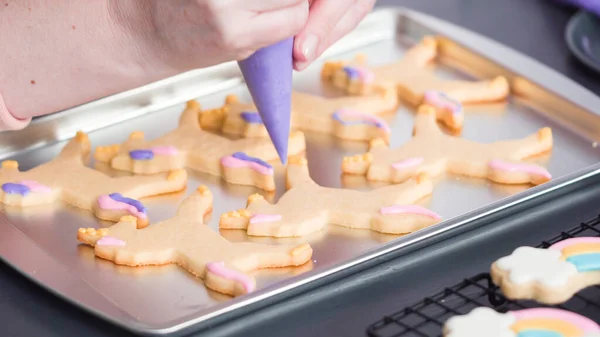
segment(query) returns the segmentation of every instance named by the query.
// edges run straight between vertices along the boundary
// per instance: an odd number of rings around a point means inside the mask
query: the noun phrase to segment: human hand
[[[131,42],[138,44],[142,58],[159,66],[166,66],[165,75],[208,66],[231,60],[241,60],[251,55],[255,50],[293,36],[300,32],[307,22],[309,6],[309,0],[173,0],[169,1],[159,0],[134,0],[130,1],[116,0],[109,0],[117,22],[127,29],[133,30],[136,38]],[[319,11],[321,16],[328,13]],[[329,0],[329,6],[335,1]]]
[[[303,70],[326,50],[331,45],[353,29],[370,11],[374,7],[375,0],[308,0],[311,4],[309,17],[305,27],[300,33],[296,35],[294,46],[294,68],[297,70]]]

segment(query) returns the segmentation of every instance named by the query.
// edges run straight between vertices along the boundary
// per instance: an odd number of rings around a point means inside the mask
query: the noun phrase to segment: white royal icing
[[[479,307],[474,309],[468,314],[450,318],[445,324],[445,328],[447,332],[446,337],[517,337],[516,333],[510,328],[516,321],[516,317],[510,313],[500,313],[490,308],[484,307]]]
[[[575,265],[569,262],[561,260],[561,252],[557,250],[528,247],[518,247],[511,255],[501,258],[496,261],[496,266],[505,271],[509,272],[509,280],[516,284],[522,284],[530,282],[538,282],[544,285],[551,286],[561,286],[566,284],[571,276],[577,274],[577,269]]]

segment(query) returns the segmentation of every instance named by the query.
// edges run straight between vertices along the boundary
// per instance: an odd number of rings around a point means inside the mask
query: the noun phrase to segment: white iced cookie
[[[533,299],[543,303],[554,304],[565,302],[580,290],[589,286],[600,284],[600,237],[581,237],[561,241],[545,249],[526,247],[517,248],[511,255],[499,259],[492,265],[491,272],[492,278],[508,298],[515,299]]]
[[[576,267],[572,264],[561,259],[561,255],[560,251],[551,250],[528,247],[519,247],[510,255],[502,258],[496,261],[496,265],[501,269],[509,273],[509,278],[513,283],[522,284],[530,282],[539,282],[551,286],[558,286],[566,284],[571,276],[577,273]]]
[[[499,313],[487,307],[480,307],[473,310],[468,314],[450,318],[444,326],[444,337],[451,337],[568,337],[594,337],[600,333],[600,326],[591,319],[569,311],[552,308],[533,308],[503,313]]]
[[[506,314],[497,312],[490,308],[484,307],[480,307],[473,310],[468,315],[456,316],[449,319],[445,325],[445,337],[517,337],[516,333],[510,328],[516,322],[516,317],[509,313]]]

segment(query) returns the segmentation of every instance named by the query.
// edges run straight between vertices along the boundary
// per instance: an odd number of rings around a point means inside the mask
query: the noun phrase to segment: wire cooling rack
[[[366,329],[369,337],[421,337],[442,336],[442,328],[445,321],[452,316],[466,314],[476,307],[484,306],[492,308],[500,312],[536,307],[545,307],[545,305],[532,301],[514,301],[506,299],[492,281],[489,273],[483,273],[464,280],[458,284],[447,288],[440,292],[424,299],[418,303],[386,316]],[[560,308],[579,313],[596,321],[600,321],[600,286],[593,286],[583,290],[564,303],[553,307]],[[546,248],[555,243],[570,238],[588,236],[600,236],[600,216],[594,219],[579,225],[547,241],[543,241],[538,248]]]

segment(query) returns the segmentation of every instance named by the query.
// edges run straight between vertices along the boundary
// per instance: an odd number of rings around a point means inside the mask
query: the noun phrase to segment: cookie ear
[[[219,131],[222,129],[226,119],[227,119],[228,109],[229,111],[228,105],[233,104],[240,103],[236,95],[228,95],[225,100],[225,104],[221,107],[213,109],[205,110],[201,110],[198,116],[200,127],[204,130]]]
[[[99,162],[105,163],[109,163],[119,152],[120,148],[120,144],[113,144],[115,145],[103,146],[97,146],[94,152],[94,159]]]
[[[181,116],[179,122],[180,127],[184,126],[201,128],[200,127],[199,115],[201,111],[201,104],[194,100],[191,100],[186,103],[186,107]]]
[[[0,166],[0,170],[13,170],[18,171],[19,165],[17,161],[11,160],[5,160],[7,161],[2,161]]]
[[[91,148],[91,144],[87,134],[81,131],[78,131],[75,137],[70,140],[60,153],[58,157],[65,159],[71,159],[82,160],[90,154]]]
[[[346,62],[340,61],[326,61],[323,66],[323,67],[321,71],[321,78],[324,80],[331,80],[336,72],[340,70],[344,67],[345,63]]]

